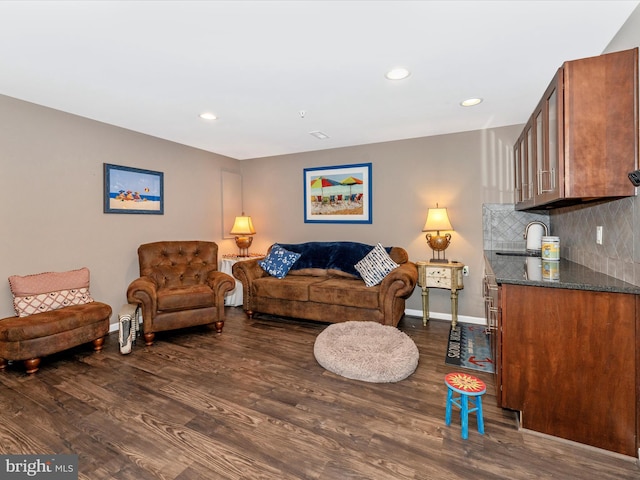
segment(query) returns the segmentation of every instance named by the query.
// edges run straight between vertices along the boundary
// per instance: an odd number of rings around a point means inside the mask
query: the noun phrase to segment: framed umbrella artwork
[[[304,223],[355,223],[372,224],[371,163],[360,164],[307,168],[303,170],[304,192]]]

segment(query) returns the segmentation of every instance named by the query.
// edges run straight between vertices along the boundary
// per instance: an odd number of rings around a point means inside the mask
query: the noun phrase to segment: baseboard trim
[[[479,317],[475,317],[463,315],[458,315],[458,321],[462,323],[468,323],[482,325],[486,325],[486,319]],[[448,313],[430,312],[429,317],[433,319],[452,321],[452,315]],[[405,309],[405,315],[421,318],[423,318],[423,314],[422,310]]]
[[[474,317],[462,315],[458,315],[458,321],[464,323],[469,323],[473,324],[486,325],[485,319],[480,317]],[[434,319],[451,321],[453,316],[449,313],[430,312],[430,318]],[[423,314],[422,310],[405,309],[405,315],[415,317],[422,318]],[[115,332],[119,330],[119,323],[111,323],[110,326],[109,333]]]

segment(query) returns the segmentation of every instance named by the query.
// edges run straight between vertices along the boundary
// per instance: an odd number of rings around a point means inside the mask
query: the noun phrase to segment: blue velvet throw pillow
[[[258,262],[261,268],[271,275],[280,279],[285,277],[295,262],[298,260],[301,254],[289,251],[277,244],[274,244],[265,259]]]

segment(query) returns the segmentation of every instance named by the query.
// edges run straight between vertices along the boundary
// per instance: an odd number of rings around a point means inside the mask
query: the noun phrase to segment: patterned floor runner
[[[458,323],[455,330],[450,329],[448,345],[445,363],[448,365],[486,372],[492,373],[494,370],[491,352],[491,339],[490,335],[486,333],[486,327],[482,325],[462,323]]]

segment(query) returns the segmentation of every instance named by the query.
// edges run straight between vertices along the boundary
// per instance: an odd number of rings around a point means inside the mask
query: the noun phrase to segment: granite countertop
[[[640,294],[640,287],[590,269],[584,266],[565,259],[561,259],[555,263],[544,262],[538,257],[500,255],[495,251],[485,251],[485,257],[494,273],[498,284],[511,284],[580,290],[599,291],[617,293]]]

